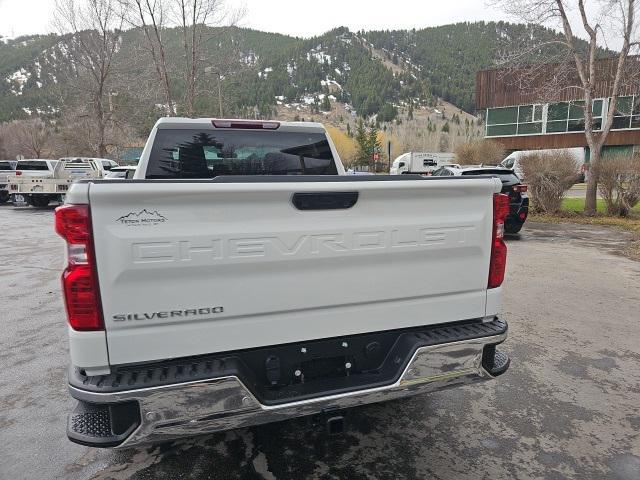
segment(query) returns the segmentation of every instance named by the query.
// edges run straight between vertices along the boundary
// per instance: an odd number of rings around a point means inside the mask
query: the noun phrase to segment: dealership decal
[[[144,209],[139,212],[131,212],[116,219],[116,221],[127,226],[149,226],[158,225],[166,222],[167,218],[156,210],[150,212],[146,209]]]

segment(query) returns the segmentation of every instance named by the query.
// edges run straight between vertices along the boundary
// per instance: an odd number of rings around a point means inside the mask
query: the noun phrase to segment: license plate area
[[[355,360],[353,356],[337,356],[335,357],[312,359],[307,361],[301,362],[298,369],[294,372],[294,376],[297,380],[297,384],[315,380],[337,378],[347,376],[351,371],[356,369]]]

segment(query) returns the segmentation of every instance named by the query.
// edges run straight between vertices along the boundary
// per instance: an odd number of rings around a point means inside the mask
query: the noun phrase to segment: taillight
[[[68,264],[62,276],[63,289],[69,324],[73,329],[82,331],[103,330],[103,325],[91,230],[90,213],[88,205],[64,205],[55,209],[55,231],[67,241]]]
[[[493,200],[493,223],[492,242],[488,284],[489,289],[498,287],[503,283],[506,266],[507,248],[504,239],[504,224],[509,212],[509,196],[502,194],[495,194]]]
[[[249,129],[258,129],[275,130],[280,127],[280,122],[274,121],[256,121],[234,120],[219,120],[215,119],[211,121],[215,128]]]
[[[521,184],[517,185],[514,185],[513,187],[513,191],[521,193],[523,193],[527,192],[528,188],[528,186],[526,185]]]
[[[15,175],[17,176],[21,176],[22,175],[22,171],[15,171]]]

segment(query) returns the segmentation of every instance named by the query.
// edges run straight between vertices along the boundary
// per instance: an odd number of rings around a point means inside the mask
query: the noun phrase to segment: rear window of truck
[[[26,171],[30,170],[34,171],[45,170],[49,170],[48,166],[46,162],[28,161],[23,161],[25,162],[19,161],[15,169],[20,171],[24,170]]]
[[[223,175],[336,175],[338,172],[325,134],[277,131],[160,129],[157,133],[151,151],[146,173],[147,179],[200,178],[212,178]]]
[[[0,162],[0,170],[5,171],[9,170],[13,170],[12,165],[8,162]]]

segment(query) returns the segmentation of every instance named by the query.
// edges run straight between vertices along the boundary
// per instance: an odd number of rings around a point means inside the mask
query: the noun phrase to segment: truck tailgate
[[[500,191],[500,181],[486,178],[440,179],[429,180],[309,182],[305,181],[226,183],[188,181],[96,182],[88,185],[98,273],[110,364],[123,364],[218,352],[484,317],[492,231],[492,194]],[[359,192],[356,204],[348,209],[299,210],[291,202],[295,193]]]

